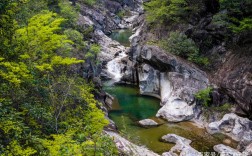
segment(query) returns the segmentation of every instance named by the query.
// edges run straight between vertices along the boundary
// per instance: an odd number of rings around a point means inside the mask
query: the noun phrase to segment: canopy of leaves
[[[1,0],[0,5],[0,109],[0,155],[15,155],[19,156],[40,155],[110,155],[117,154],[115,146],[110,138],[103,133],[103,127],[108,124],[108,120],[106,120],[98,102],[93,94],[95,92],[93,82],[88,82],[80,76],[77,72],[73,71],[73,65],[84,63],[84,54],[82,59],[76,57],[76,51],[83,52],[84,48],[89,49],[90,60],[94,60],[100,49],[99,45],[95,44],[89,48],[83,39],[85,38],[75,27],[74,23],[77,16],[76,9],[71,6],[68,1],[62,0],[42,0],[38,2],[34,0]]]
[[[144,4],[144,7],[147,13],[147,21],[151,23],[155,22],[159,22],[163,24],[169,22],[178,22],[181,18],[181,17],[185,15],[187,7],[187,4],[185,0],[151,0],[151,1]]]

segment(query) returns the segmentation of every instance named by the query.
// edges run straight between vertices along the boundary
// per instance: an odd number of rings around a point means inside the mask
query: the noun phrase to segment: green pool
[[[115,122],[121,134],[136,144],[143,145],[152,150],[160,154],[169,150],[175,144],[164,143],[159,141],[162,136],[169,133],[173,133],[184,137],[192,140],[191,146],[199,151],[204,152],[209,151],[213,151],[212,147],[217,144],[223,143],[223,140],[230,139],[223,135],[217,135],[213,136],[208,134],[204,129],[201,129],[195,126],[191,122],[173,123],[167,123],[160,119],[154,117],[159,108],[159,99],[154,98],[140,95],[137,88],[133,86],[125,85],[121,85],[109,86],[105,84],[104,89],[116,98],[113,104],[113,108],[109,113],[109,117]],[[160,126],[151,128],[143,128],[138,126],[137,121],[142,120],[140,119],[152,118],[157,121],[163,123],[165,123]],[[229,146],[233,147],[237,145],[233,140]]]
[[[110,38],[117,41],[123,45],[127,47],[131,46],[130,45],[129,38],[132,34],[132,31],[129,29],[121,29],[119,30],[114,30],[109,36]]]

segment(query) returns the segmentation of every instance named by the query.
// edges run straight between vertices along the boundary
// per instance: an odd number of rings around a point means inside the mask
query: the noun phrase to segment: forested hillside
[[[54,156],[65,155],[111,155],[116,152],[111,139],[102,133],[103,129],[108,123],[104,116],[104,113],[98,108],[100,104],[94,97],[95,90],[92,82],[84,79],[78,69],[88,58],[93,57],[99,52],[99,45],[88,43],[90,29],[79,28],[76,24],[79,12],[78,5],[73,6],[68,0],[1,0],[0,3],[0,115],[0,155],[17,155],[21,156],[36,155],[50,155]],[[90,0],[84,0],[79,2],[94,6],[95,1]]]
[[[252,40],[252,0],[247,0],[0,0],[0,156],[35,156],[39,155],[58,156],[108,156],[121,155],[138,156],[179,155],[197,156],[210,151],[236,153],[245,155],[252,154]]]

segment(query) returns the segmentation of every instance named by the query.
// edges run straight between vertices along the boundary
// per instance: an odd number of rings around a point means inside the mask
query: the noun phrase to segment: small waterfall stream
[[[107,63],[107,69],[108,73],[112,75],[114,77],[112,77],[116,83],[117,82],[121,80],[120,79],[122,78],[122,69],[123,67],[121,62],[123,58],[127,57],[126,53],[124,51],[122,52],[115,58]]]
[[[114,82],[119,82],[123,75],[122,71],[123,72],[124,65],[122,64],[122,60],[127,57],[126,51],[127,49],[126,47],[129,47],[130,45],[129,38],[132,34],[132,31],[127,29],[123,29],[121,30],[117,30],[111,33],[110,38],[117,41],[123,46],[125,46],[125,48],[125,50],[120,52],[115,58],[107,63],[107,72],[111,75]]]

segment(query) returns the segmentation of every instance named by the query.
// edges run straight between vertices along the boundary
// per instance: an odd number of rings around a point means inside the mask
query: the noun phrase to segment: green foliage
[[[27,80],[31,78],[32,76],[30,74],[29,70],[26,68],[28,68],[25,63],[20,62],[16,63],[17,62],[6,62],[5,63],[4,58],[0,58],[0,77],[1,77],[6,80],[16,85],[19,85],[22,81],[23,80]]]
[[[94,6],[92,5],[96,4],[96,0],[80,0],[80,2],[84,2],[82,3],[86,4],[90,6]]]
[[[0,155],[15,155],[19,156],[40,155],[117,155],[117,151],[113,142],[110,138],[103,133],[103,127],[109,124],[100,108],[100,104],[96,100],[93,94],[95,92],[93,84],[87,82],[74,71],[73,65],[85,62],[76,58],[75,51],[82,51],[86,45],[83,34],[75,29],[75,25],[77,14],[76,9],[69,5],[69,1],[59,0],[43,0],[39,1],[33,0],[1,0],[0,5],[0,103]],[[93,61],[100,50],[99,45],[93,44],[90,48],[88,58]],[[57,12],[48,11],[49,7]]]
[[[76,8],[75,8],[70,4],[68,0],[62,0],[59,4],[60,10],[60,14],[63,18],[67,20],[65,23],[65,27],[75,27],[77,20],[78,14],[76,10]]]
[[[221,10],[225,10],[219,13],[214,16],[214,24],[217,24],[226,27],[230,28],[234,33],[241,33],[251,31],[252,29],[251,11],[252,1],[248,0],[231,0],[233,1],[227,0],[220,0],[220,2]]]
[[[123,18],[126,14],[126,11],[124,10],[122,10],[118,12],[117,15],[119,18]]]
[[[186,35],[178,32],[171,32],[169,38],[161,42],[161,46],[166,50],[171,53],[179,56],[195,63],[200,64],[207,65],[208,63],[208,62],[207,58],[204,58],[199,55],[199,49],[193,40],[189,39]]]
[[[31,148],[31,147],[24,148],[15,140],[11,142],[7,147],[7,152],[5,153],[6,155],[19,156],[28,156],[36,154],[37,152],[36,150]]]
[[[154,24],[160,24],[162,25],[167,24],[171,25],[176,24],[179,22],[182,22],[187,21],[190,16],[191,15],[199,12],[204,7],[204,0],[200,0],[196,2],[193,0],[151,0],[145,3],[144,4],[144,8],[146,11],[146,17],[148,22]]]
[[[86,53],[86,58],[88,58],[95,59],[98,53],[100,52],[101,48],[98,44],[92,44],[87,54]]]
[[[195,94],[196,99],[200,100],[202,103],[204,107],[209,107],[209,102],[211,101],[210,94],[212,92],[212,88],[210,87],[207,88],[203,90],[202,90]]]
[[[230,25],[231,30],[236,33],[247,32],[252,30],[252,19],[250,18],[243,18],[240,22],[239,20],[239,24],[238,26],[236,25]]]
[[[187,4],[185,0],[151,0],[151,1],[144,4],[144,7],[147,13],[147,21],[151,23],[155,22],[157,23],[161,23],[163,24],[169,22],[178,22],[182,19],[180,18],[186,14]]]

